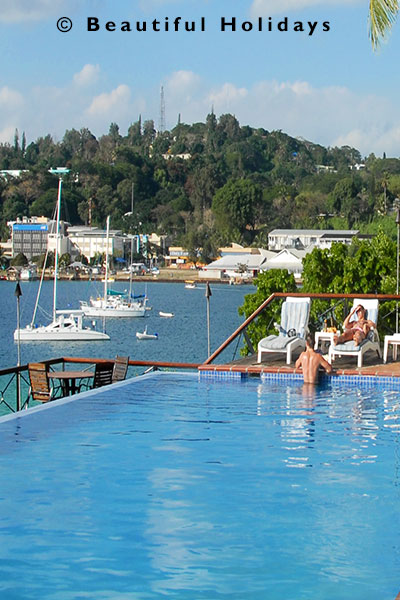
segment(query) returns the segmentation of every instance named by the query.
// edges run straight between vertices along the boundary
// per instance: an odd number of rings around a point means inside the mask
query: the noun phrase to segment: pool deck
[[[298,354],[295,355],[294,361],[290,366],[286,365],[286,355],[272,353],[260,364],[257,363],[257,355],[253,355],[224,364],[209,364],[199,366],[199,371],[206,371],[240,373],[256,376],[264,373],[287,374],[300,374],[301,370],[294,368],[294,363],[297,358]],[[369,352],[364,355],[363,367],[357,368],[357,357],[337,357],[332,365],[334,372],[332,376],[339,375],[353,376],[384,377],[400,378],[400,361],[393,361],[390,356],[388,361],[385,365],[382,360],[378,358],[375,352]]]

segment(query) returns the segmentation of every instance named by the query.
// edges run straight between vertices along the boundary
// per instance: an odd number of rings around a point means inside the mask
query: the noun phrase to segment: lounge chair
[[[287,297],[282,305],[281,314],[281,322],[279,328],[279,335],[271,335],[261,340],[258,345],[258,363],[262,362],[263,354],[272,353],[286,353],[286,363],[290,364],[292,360],[292,353],[296,348],[305,349],[306,344],[305,340],[308,330],[308,324],[310,309],[310,298],[304,297]]]
[[[362,367],[364,354],[369,350],[373,350],[377,352],[379,358],[383,357],[382,356],[378,331],[376,328],[371,328],[366,338],[357,347],[353,340],[348,341],[338,345],[331,344],[329,350],[329,360],[332,364],[336,356],[357,356],[357,367]],[[366,310],[366,317],[377,325],[378,315],[379,301],[376,299],[354,299],[353,308],[359,304],[361,304]],[[352,320],[356,320],[356,316],[355,314]]]
[[[112,377],[112,383],[125,380],[128,368],[129,357],[123,357],[117,355],[115,359]]]

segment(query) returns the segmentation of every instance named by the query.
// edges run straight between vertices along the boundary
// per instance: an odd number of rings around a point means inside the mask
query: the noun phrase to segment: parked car
[[[139,275],[143,275],[149,272],[149,270],[147,266],[143,263],[133,263],[130,265],[130,269],[132,273],[132,274]]]

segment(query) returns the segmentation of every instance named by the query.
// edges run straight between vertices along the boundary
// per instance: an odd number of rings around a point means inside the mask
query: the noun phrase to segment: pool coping
[[[250,376],[259,377],[263,380],[284,381],[303,381],[302,371],[294,367],[286,366],[233,365],[202,365],[198,367],[200,376],[209,379],[243,379]],[[332,374],[320,373],[319,381],[330,382],[337,384],[344,383],[351,383],[357,385],[377,385],[400,388],[400,374],[390,370],[392,367],[388,365],[377,365],[372,367],[367,367],[363,369],[355,368],[336,368]]]

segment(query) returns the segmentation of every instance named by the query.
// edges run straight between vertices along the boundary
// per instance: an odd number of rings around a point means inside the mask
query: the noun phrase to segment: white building
[[[284,249],[268,259],[262,270],[265,271],[275,269],[286,269],[289,273],[293,273],[294,277],[299,280],[302,276],[303,268],[302,259],[314,248],[310,247],[306,250]]]
[[[71,244],[75,251],[74,253],[83,255],[89,260],[98,254],[105,254],[106,250],[106,231],[96,227],[78,226],[73,226],[68,228],[68,236]],[[120,230],[110,230],[109,235],[108,252],[110,256],[116,253],[123,254],[124,248],[124,240],[125,238]]]
[[[251,248],[246,252],[242,252],[235,254],[229,253],[214,261],[200,270],[198,274],[199,278],[208,279],[250,279],[257,276],[260,271],[265,269],[268,258],[275,256],[275,253],[262,249]]]
[[[21,176],[21,174],[29,172],[28,170],[14,169],[10,170],[1,170],[0,172],[0,176],[4,178],[5,179],[13,178],[17,178]]]
[[[338,242],[350,244],[353,237],[359,236],[359,230],[322,230],[300,229],[275,229],[268,234],[268,246],[270,251],[280,251],[285,248],[292,249],[303,250],[310,246],[314,246],[322,248],[326,248],[331,246],[333,242]]]

